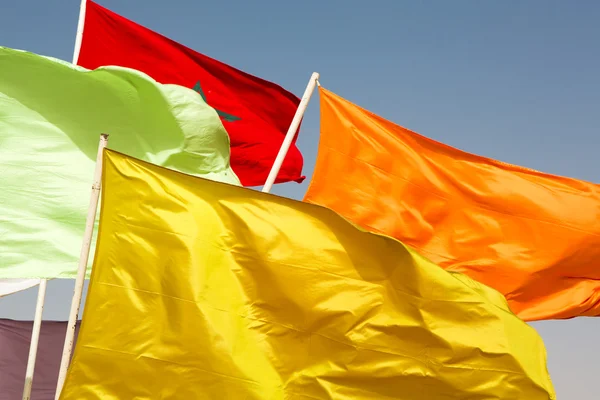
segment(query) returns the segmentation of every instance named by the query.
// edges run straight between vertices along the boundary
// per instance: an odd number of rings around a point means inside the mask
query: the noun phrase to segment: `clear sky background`
[[[349,100],[410,129],[463,150],[555,174],[600,182],[600,73],[600,0],[436,0],[420,1],[396,0],[303,0],[210,1],[190,0],[97,0],[110,9],[205,54],[277,83],[301,97],[312,71],[320,72],[322,85]],[[600,319],[580,318],[569,320],[532,323],[544,339],[548,351],[550,372],[560,400],[597,400],[600,371]],[[71,61],[80,0],[0,0],[0,44]],[[311,179],[319,135],[319,107],[316,95],[309,105],[298,143],[305,157],[305,174]],[[44,319],[66,320],[74,281],[53,281],[49,284]],[[0,299],[0,318],[33,319],[37,289],[30,290]],[[272,192],[301,200],[309,181],[276,186]]]

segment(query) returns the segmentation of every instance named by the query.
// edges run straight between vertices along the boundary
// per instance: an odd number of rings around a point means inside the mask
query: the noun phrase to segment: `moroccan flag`
[[[100,134],[109,133],[109,147],[142,159],[188,173],[239,185],[239,181],[229,166],[229,138],[216,112],[191,89],[175,85],[161,85],[141,72],[121,67],[100,68],[92,71],[61,61],[17,50],[0,47],[0,279],[53,278],[73,278],[76,274],[87,214]],[[0,282],[0,293],[21,289],[28,281]]]
[[[92,69],[107,65],[117,65],[140,70],[159,82],[177,84],[194,89],[211,106],[218,112],[231,140],[231,166],[244,186],[259,186],[264,184],[299,104],[299,98],[275,84],[248,74],[197,52],[121,16],[91,1],[87,1],[85,20],[78,65]],[[304,178],[302,174],[303,158],[297,147],[292,144],[279,173],[275,183],[291,181],[301,182]]]
[[[448,273],[394,239],[362,231],[332,211],[318,206],[185,175],[105,150],[100,234],[81,331],[60,399],[252,399],[256,400],[345,399],[556,399],[547,371],[544,345],[535,331],[508,310],[505,299],[497,292],[459,274]]]
[[[426,138],[371,113],[324,89],[320,89],[321,107],[321,136],[315,172],[304,201],[329,207],[365,229],[393,236],[414,248],[447,270],[462,272],[504,294],[512,311],[525,320],[561,319],[579,316],[600,316],[600,185],[543,173],[470,154]]]

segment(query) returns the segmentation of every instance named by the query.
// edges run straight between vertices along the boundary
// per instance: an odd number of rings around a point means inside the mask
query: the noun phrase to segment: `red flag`
[[[89,69],[107,65],[116,65],[136,69],[149,75],[160,83],[176,84],[195,89],[218,113],[231,139],[231,165],[244,186],[258,186],[264,184],[295,113],[300,101],[298,97],[277,85],[246,73],[199,53],[123,17],[93,2],[88,0],[80,52],[77,64]],[[302,175],[303,157],[294,144],[288,152],[275,183],[294,181],[300,182],[304,179]]]

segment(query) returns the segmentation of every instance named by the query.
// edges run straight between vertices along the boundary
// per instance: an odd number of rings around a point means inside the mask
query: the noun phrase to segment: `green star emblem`
[[[241,120],[241,118],[225,112],[217,109],[215,107],[215,109],[219,116],[223,118],[227,121],[229,122],[233,122],[239,120]],[[205,102],[208,104],[208,102],[204,93],[201,87],[200,81],[196,81],[198,82],[194,85],[193,90],[199,93]]]

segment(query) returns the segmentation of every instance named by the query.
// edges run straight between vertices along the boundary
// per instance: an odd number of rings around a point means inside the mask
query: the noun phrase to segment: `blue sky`
[[[598,120],[600,103],[600,2],[593,0],[566,1],[562,0],[439,0],[315,1],[237,0],[208,2],[195,0],[98,0],[99,4],[212,57],[279,84],[300,96],[313,70],[321,73],[321,85],[372,111],[420,133],[464,150],[555,174],[600,182],[600,169]],[[596,400],[600,364],[595,360],[600,351],[600,319],[581,318],[533,323],[547,345],[550,372],[560,399]],[[80,0],[28,0],[2,5],[0,13],[0,44],[71,61]],[[316,155],[319,119],[318,100],[315,96],[309,106],[298,143],[305,156],[305,173],[310,179]],[[73,282],[50,282],[44,319],[67,319]],[[36,289],[0,299],[0,318],[33,319]],[[309,181],[302,184],[276,185],[274,193],[301,199]]]

